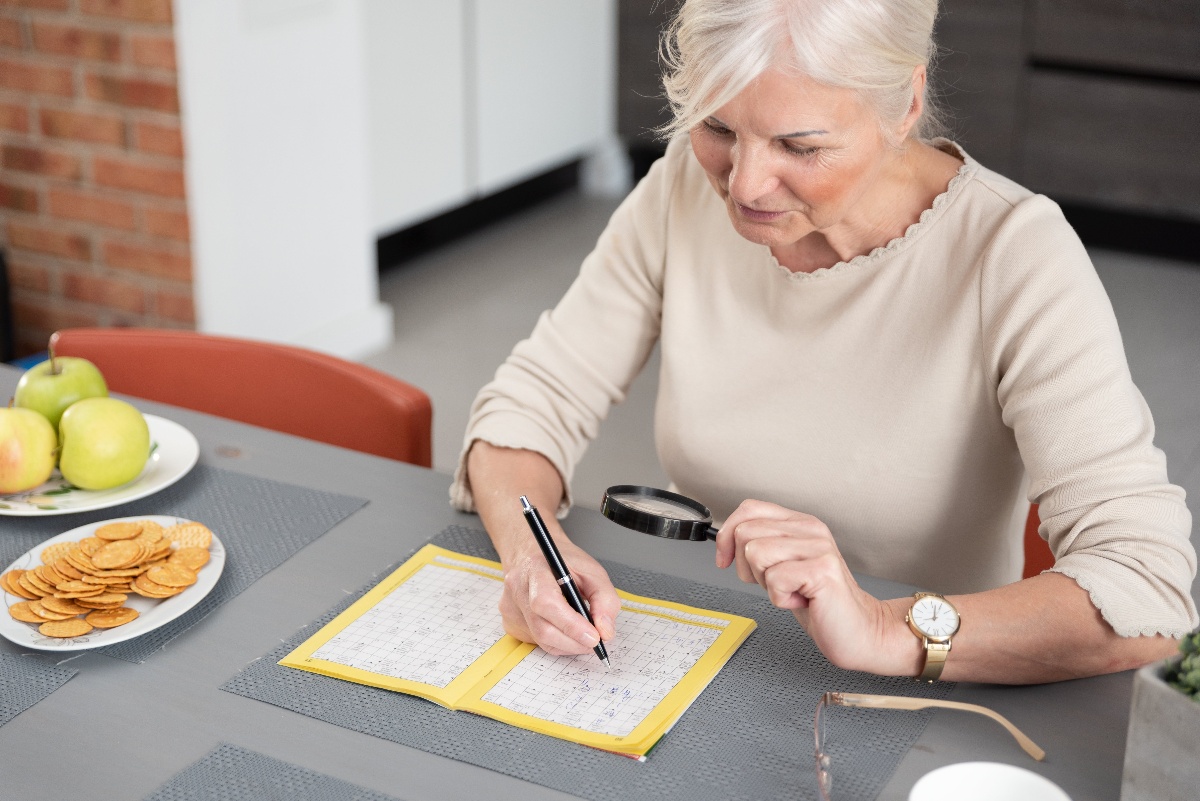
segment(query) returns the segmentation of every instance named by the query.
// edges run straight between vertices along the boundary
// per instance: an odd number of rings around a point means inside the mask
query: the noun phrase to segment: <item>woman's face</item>
[[[723,199],[735,230],[751,242],[785,250],[815,231],[842,238],[865,233],[875,215],[870,210],[887,199],[874,196],[863,202],[896,152],[885,144],[876,117],[853,90],[828,87],[804,77],[770,69],[691,131],[692,148],[719,196]]]

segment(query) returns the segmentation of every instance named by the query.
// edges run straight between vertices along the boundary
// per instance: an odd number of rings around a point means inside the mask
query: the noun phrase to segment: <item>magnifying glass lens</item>
[[[670,491],[635,485],[616,485],[607,490],[601,503],[601,513],[606,517],[627,528],[651,535],[672,539],[699,541],[716,539],[717,530],[711,526],[712,520],[711,512],[699,502]]]
[[[656,516],[691,521],[702,521],[707,519],[704,515],[692,508],[665,498],[643,496],[629,493],[616,493],[609,496],[615,501],[627,507]]]

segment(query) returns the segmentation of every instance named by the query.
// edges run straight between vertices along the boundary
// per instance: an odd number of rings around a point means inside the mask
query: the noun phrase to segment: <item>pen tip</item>
[[[609,658],[605,658],[602,660],[606,667],[611,668],[611,664]]]

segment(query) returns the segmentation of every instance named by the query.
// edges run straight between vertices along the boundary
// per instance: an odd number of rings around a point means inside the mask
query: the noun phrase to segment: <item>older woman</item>
[[[931,118],[926,86],[937,0],[687,0],[669,32],[667,92],[675,113],[668,151],[619,208],[566,296],[517,347],[476,399],[452,499],[461,508],[478,509],[506,568],[503,617],[510,632],[556,653],[583,653],[612,634],[619,603],[603,569],[548,520],[593,610],[594,628],[565,604],[519,512],[518,495],[565,513],[573,465],[659,341],[663,355],[655,425],[658,454],[677,491],[700,500],[723,519],[715,561],[764,587],[775,605],[791,610],[829,660],[842,667],[890,675],[1016,683],[1056,680],[1129,668],[1163,656],[1198,619],[1189,588],[1197,567],[1183,491],[1169,483],[1148,409],[1131,380],[1111,307],[1085,251],[1055,204],[978,165],[952,141],[925,138]],[[1042,530],[1057,557],[1052,571],[1021,581],[1022,529],[1029,501],[1040,503]],[[859,588],[851,570],[908,582],[941,595],[878,600]]]

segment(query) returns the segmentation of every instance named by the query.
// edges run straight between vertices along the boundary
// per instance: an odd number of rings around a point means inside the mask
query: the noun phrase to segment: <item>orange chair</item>
[[[175,330],[122,328],[102,329],[63,329],[52,336],[50,346],[55,355],[87,358],[101,370],[111,391],[170,404],[420,466],[432,467],[431,442],[432,407],[428,396],[418,388],[366,366],[297,347]]]
[[[1023,573],[1023,578],[1034,576],[1053,566],[1055,561],[1054,556],[1047,542],[1042,539],[1038,532],[1040,520],[1037,504],[1031,504],[1025,527],[1024,542],[1025,563]]]

